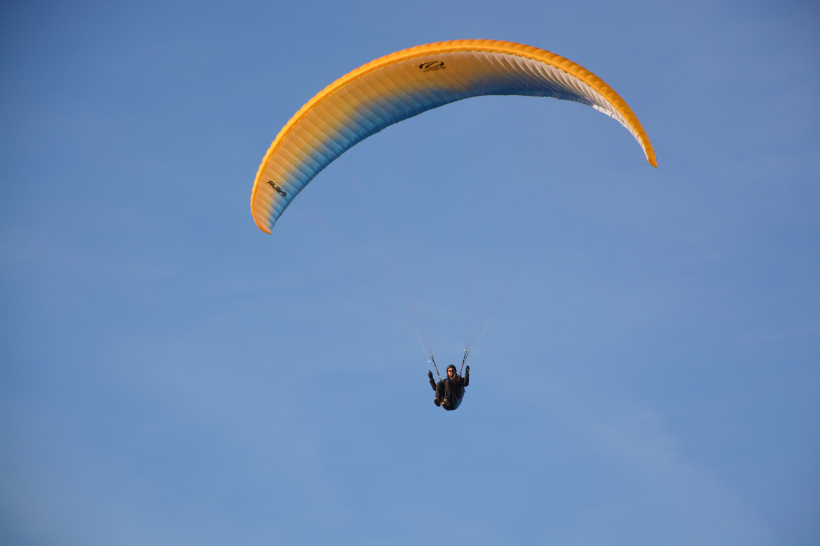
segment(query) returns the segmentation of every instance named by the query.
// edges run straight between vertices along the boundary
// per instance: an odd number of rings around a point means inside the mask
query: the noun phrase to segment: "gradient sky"
[[[812,545],[820,543],[820,14],[817,2],[504,2],[6,2],[0,9],[0,273],[0,543],[11,546],[398,544]],[[248,206],[253,178],[270,141],[299,107],[333,80],[373,59],[414,45],[460,38],[506,39],[553,51],[591,69],[625,98],[642,122],[657,151],[658,170],[648,166],[637,144],[617,123],[581,105],[544,99],[476,99],[444,107],[374,136],[320,174],[284,215],[270,237],[255,228]],[[424,355],[401,321],[412,322],[389,265],[366,250],[376,248],[351,177],[363,185],[386,229],[412,304],[420,314],[425,300],[438,364],[457,362],[464,347],[465,279],[481,269],[465,267],[465,235],[472,234],[476,260],[501,211],[494,191],[478,192],[515,179],[535,197],[517,200],[506,250],[518,249],[542,216],[550,219],[505,292],[471,361],[473,380],[461,409],[447,414],[433,405]],[[423,189],[425,217],[409,215],[406,179]],[[419,289],[413,220],[424,237],[425,290]],[[341,235],[340,245],[314,224],[319,216]],[[567,187],[554,209],[541,206]]]

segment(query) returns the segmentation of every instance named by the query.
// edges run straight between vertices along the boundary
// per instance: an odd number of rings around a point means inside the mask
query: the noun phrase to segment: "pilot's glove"
[[[470,371],[470,366],[468,366],[470,365],[466,366],[466,372],[469,373]]]
[[[430,372],[428,369],[428,375],[429,379],[433,380],[433,375],[431,370]]]

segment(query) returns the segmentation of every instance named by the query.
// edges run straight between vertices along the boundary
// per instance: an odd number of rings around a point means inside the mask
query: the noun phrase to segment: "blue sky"
[[[0,234],[2,274],[0,345],[0,543],[12,545],[538,544],[807,545],[820,542],[820,260],[820,119],[820,9],[810,2],[502,2],[6,3],[0,18]],[[436,110],[370,138],[318,176],[267,236],[254,226],[248,206],[255,171],[276,133],[299,107],[331,81],[372,59],[415,45],[460,37],[516,41],[552,51],[591,69],[625,98],[641,120],[658,153],[658,170],[648,167],[636,142],[617,123],[579,105],[542,99],[475,99]],[[464,347],[465,278],[482,270],[465,266],[465,235],[474,236],[475,260],[489,259],[481,229],[498,229],[499,205],[475,190],[501,180],[518,180],[533,199],[518,197],[506,249],[517,251],[543,215],[549,220],[502,297],[471,362],[473,380],[461,409],[447,414],[433,405],[424,355],[403,325],[411,316],[388,264],[367,250],[378,246],[365,222],[351,175],[363,184],[389,236],[411,303],[420,314],[426,300],[434,351],[440,365],[458,360]],[[418,227],[428,240],[422,263],[428,289],[420,291],[412,221],[401,184],[424,175],[426,207]],[[341,246],[314,224],[319,215],[342,236]]]

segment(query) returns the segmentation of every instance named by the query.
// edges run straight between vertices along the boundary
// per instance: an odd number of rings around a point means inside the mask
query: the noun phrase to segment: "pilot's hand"
[[[432,371],[429,371],[428,369],[428,376],[432,381],[433,377]]]
[[[469,373],[470,369],[470,368],[469,364],[467,367],[466,365],[466,372]]]

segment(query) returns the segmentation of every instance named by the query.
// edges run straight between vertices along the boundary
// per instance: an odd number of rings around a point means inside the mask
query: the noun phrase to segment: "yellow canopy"
[[[263,159],[256,177],[251,198],[251,211],[258,227],[268,233],[293,198],[325,167],[355,144],[391,125],[445,104],[472,97],[490,95],[516,95],[550,97],[586,104],[617,120],[636,138],[652,167],[657,165],[653,148],[637,117],[619,95],[597,76],[569,60],[544,50],[511,42],[488,40],[457,40],[424,45],[396,52],[368,63],[335,81],[305,104],[280,131]]]

